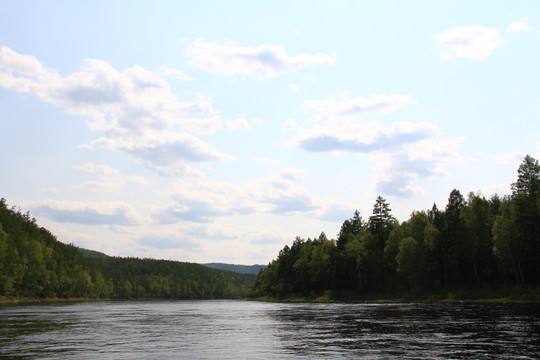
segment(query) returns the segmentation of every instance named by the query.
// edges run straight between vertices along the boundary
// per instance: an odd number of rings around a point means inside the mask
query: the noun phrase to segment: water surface
[[[438,359],[535,359],[540,357],[540,304],[291,304],[236,301],[180,301],[103,302],[41,304],[0,307],[0,358],[79,359],[284,359],[342,358],[353,359],[419,359],[423,358]]]

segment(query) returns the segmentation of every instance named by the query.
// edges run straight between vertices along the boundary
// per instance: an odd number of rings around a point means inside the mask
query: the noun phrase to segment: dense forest
[[[221,263],[207,263],[201,265],[207,266],[211,268],[230,271],[235,272],[247,274],[251,274],[256,275],[267,266],[265,265],[241,265]]]
[[[196,264],[162,260],[113,257],[97,252],[78,248],[72,245],[62,243],[46,229],[38,226],[35,219],[30,217],[30,213],[23,213],[15,207],[9,208],[5,199],[0,199],[0,297],[15,298],[116,298],[121,299],[142,298],[190,299],[243,298],[255,275],[242,274],[219,270]]]
[[[400,291],[433,291],[441,289],[488,286],[492,288],[510,284],[538,286],[540,282],[540,169],[538,161],[528,155],[519,166],[517,181],[512,184],[512,194],[501,198],[496,195],[487,200],[482,194],[470,193],[465,198],[457,189],[451,190],[445,209],[439,209],[435,204],[428,211],[414,211],[408,220],[400,223],[392,216],[390,205],[383,197],[378,197],[373,207],[372,215],[365,221],[356,210],[352,218],[344,221],[336,240],[329,240],[324,233],[313,239],[303,239],[298,236],[291,246],[285,246],[267,268],[258,275],[248,294],[252,297],[286,297],[296,295],[302,296],[326,293],[341,294],[365,294],[371,292]]]

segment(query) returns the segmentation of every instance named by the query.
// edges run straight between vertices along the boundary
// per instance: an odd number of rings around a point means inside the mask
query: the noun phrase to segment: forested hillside
[[[337,240],[329,240],[323,232],[318,238],[307,240],[297,237],[291,246],[285,246],[267,269],[258,275],[249,293],[251,297],[317,294],[329,291],[337,293],[357,294],[386,291],[431,290],[472,286],[487,286],[495,287],[506,284],[529,285],[540,285],[540,168],[538,161],[527,155],[519,167],[517,181],[512,184],[512,195],[501,198],[496,195],[487,200],[482,194],[469,193],[465,198],[458,190],[453,189],[443,210],[434,205],[430,210],[413,212],[408,220],[400,224],[392,215],[390,205],[385,199],[379,196],[374,205],[372,215],[365,221],[358,212],[343,223]]]
[[[81,249],[61,242],[45,228],[38,226],[35,219],[31,218],[29,213],[23,213],[14,207],[9,208],[5,199],[0,199],[0,297],[17,298],[155,298],[182,299],[238,298],[244,297],[255,275],[241,274],[213,269],[196,264],[162,260],[110,257],[98,252]]]
[[[267,266],[265,265],[241,265],[221,263],[207,263],[203,265],[211,268],[230,271],[245,274],[251,274],[256,275]]]

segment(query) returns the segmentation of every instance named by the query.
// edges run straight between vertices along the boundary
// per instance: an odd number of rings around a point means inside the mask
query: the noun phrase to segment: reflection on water
[[[101,302],[48,304],[0,307],[0,358],[79,359],[101,358],[120,359],[145,358],[236,359],[307,358],[390,358],[491,359],[538,358],[540,353],[540,304],[284,304],[232,301],[149,301],[145,302]]]

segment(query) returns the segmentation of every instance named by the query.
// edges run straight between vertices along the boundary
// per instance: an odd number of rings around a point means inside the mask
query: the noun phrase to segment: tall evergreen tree
[[[540,254],[540,166],[537,160],[527,154],[518,169],[518,177],[516,182],[512,184],[512,194],[517,213],[515,228],[517,232],[517,236],[524,250],[523,255],[524,267],[523,272],[528,281],[534,280],[536,282],[540,282],[540,268],[538,265],[538,261]]]
[[[443,242],[444,260],[443,267],[445,275],[445,281],[453,285],[463,281],[462,272],[463,259],[465,255],[464,223],[461,220],[460,216],[462,211],[466,205],[466,201],[458,189],[453,189],[449,196],[445,214],[444,244]]]
[[[391,222],[396,219],[389,213],[391,212],[390,205],[382,196],[378,196],[374,205],[373,210],[373,215],[369,219],[369,228],[372,234],[378,238],[380,244],[380,248],[384,249],[385,243],[384,245],[385,240],[388,236],[390,231]]]
[[[396,221],[394,217],[391,214],[390,204],[382,196],[378,196],[374,205],[372,215],[369,219],[369,230],[376,243],[366,244],[366,249],[368,249],[368,259],[374,265],[371,265],[371,281],[379,286],[384,286],[387,279],[387,266],[384,261],[384,251],[386,244],[388,238]]]

